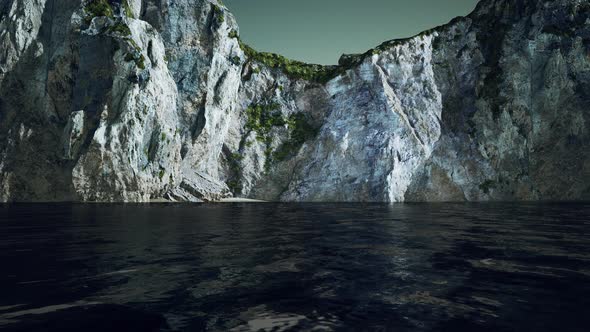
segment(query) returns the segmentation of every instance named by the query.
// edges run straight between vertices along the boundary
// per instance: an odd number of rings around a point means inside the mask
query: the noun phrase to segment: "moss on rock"
[[[229,32],[228,37],[231,38],[239,38],[239,36],[237,30],[233,29]]]
[[[296,79],[301,79],[321,83],[325,83],[335,76],[339,73],[337,66],[325,66],[313,64],[309,64],[302,62],[288,59],[285,57],[277,54],[265,52],[258,52],[246,44],[238,38],[240,47],[247,57],[252,60],[271,68],[278,69],[291,78]]]
[[[126,16],[130,18],[134,18],[133,12],[129,4],[128,0],[122,0],[121,4],[125,15]]]
[[[243,187],[241,181],[241,179],[243,174],[243,170],[241,164],[243,157],[240,153],[227,153],[226,158],[230,173],[230,175],[226,183],[231,192],[235,195],[241,193]]]
[[[92,0],[86,5],[84,9],[87,14],[87,19],[91,20],[91,18],[104,16],[109,17],[114,17],[114,12],[109,0]]]
[[[265,144],[266,167],[269,167],[271,161],[283,161],[291,157],[296,154],[304,143],[317,135],[318,129],[311,124],[303,113],[295,113],[286,118],[278,111],[279,105],[275,103],[270,103],[266,104],[253,104],[246,109],[247,120],[245,128],[250,132],[254,131],[256,134],[256,140]],[[282,144],[273,152],[271,132],[274,127],[280,127],[287,126],[289,133],[289,139]]]
[[[303,113],[296,113],[289,116],[287,123],[290,133],[289,139],[280,146],[274,153],[273,158],[278,161],[283,161],[297,153],[303,144],[316,136],[319,129],[310,124]]]
[[[489,194],[491,189],[492,189],[496,186],[495,181],[491,180],[487,180],[485,181],[479,185],[480,190],[482,190],[485,194]]]
[[[246,129],[249,131],[255,131],[259,140],[265,141],[269,135],[273,126],[282,126],[286,123],[280,112],[278,112],[279,105],[275,103],[268,104],[253,104],[246,109],[247,120],[246,125]]]
[[[126,23],[120,21],[109,27],[108,31],[111,33],[118,33],[122,35],[123,36],[129,36],[131,35],[131,31],[129,27]]]
[[[217,20],[218,23],[220,24],[224,22],[225,20],[225,14],[223,10],[218,6],[214,4],[211,4],[214,15]]]

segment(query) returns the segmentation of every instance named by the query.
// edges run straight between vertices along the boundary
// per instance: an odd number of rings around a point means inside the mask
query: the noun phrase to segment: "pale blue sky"
[[[475,8],[477,0],[295,0],[225,0],[224,2],[235,15],[240,26],[241,38],[257,50],[278,53],[294,59],[308,62],[326,64],[336,64],[341,53],[358,53],[363,52],[387,40],[412,36],[424,30],[446,23],[456,16],[463,16],[469,13]]]

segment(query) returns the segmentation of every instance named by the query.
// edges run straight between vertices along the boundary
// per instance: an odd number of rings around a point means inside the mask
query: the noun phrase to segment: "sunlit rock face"
[[[222,4],[212,0],[37,0],[31,1],[8,0],[0,3],[0,201],[127,201],[142,202],[163,198],[175,201],[219,200],[231,196],[284,201],[385,201],[577,200],[590,198],[590,158],[588,120],[590,113],[590,3],[580,0],[483,0],[473,14],[408,39],[387,42],[364,54],[343,56],[338,67],[310,66],[254,51],[239,41],[239,30],[234,18]]]

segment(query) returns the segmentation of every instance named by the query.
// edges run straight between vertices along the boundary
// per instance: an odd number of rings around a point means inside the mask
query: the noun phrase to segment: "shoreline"
[[[197,203],[267,203],[268,201],[252,199],[244,198],[225,198],[220,200],[214,201],[210,201],[194,202]],[[152,199],[147,203],[151,204],[155,204],[176,203],[191,203],[189,202],[177,202],[173,201],[163,198],[155,198],[157,199]]]
[[[225,198],[219,201],[212,202],[215,203],[261,203],[267,203],[268,201],[252,199],[244,198],[240,198],[237,197],[233,198]]]

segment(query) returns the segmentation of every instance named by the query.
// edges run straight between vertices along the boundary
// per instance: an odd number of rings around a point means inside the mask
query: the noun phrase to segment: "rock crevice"
[[[309,65],[251,49],[240,40],[237,22],[224,5],[215,0],[179,0],[172,2],[156,0],[6,0],[0,7],[0,201],[122,201],[145,202],[162,197],[174,201],[212,201],[232,196],[269,200],[296,201],[388,201],[582,200],[590,198],[590,94],[590,6],[586,0],[482,0],[472,14],[410,38],[386,42],[363,54],[342,56],[339,66]]]

